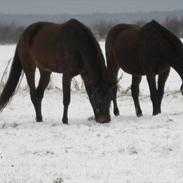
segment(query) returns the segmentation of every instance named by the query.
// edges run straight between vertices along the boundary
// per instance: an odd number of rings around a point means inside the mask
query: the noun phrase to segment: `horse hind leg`
[[[71,79],[72,79],[71,77],[66,75],[67,74],[63,74],[62,82],[63,92],[63,103],[64,107],[63,116],[62,120],[63,124],[68,124],[68,107],[70,103],[70,93]]]
[[[161,113],[161,104],[164,93],[164,91],[165,83],[167,79],[170,72],[170,68],[169,67],[166,71],[160,74],[159,73],[158,82],[158,103],[159,113]]]
[[[117,98],[116,100],[117,96],[117,86],[115,86],[115,88],[113,90],[113,99],[112,97],[114,107],[113,112],[115,116],[119,116],[119,111],[117,103]]]
[[[32,65],[28,68],[27,66],[26,69],[24,69],[27,80],[28,85],[30,89],[30,94],[31,100],[33,104],[36,114],[36,121],[38,122],[42,121],[42,117],[39,105],[37,93],[35,85],[35,71],[36,67],[33,65]]]
[[[36,90],[37,100],[37,115],[36,119],[38,123],[39,122],[43,121],[41,109],[41,105],[44,94],[44,92],[46,88],[48,85],[50,78],[50,74],[52,73],[44,71],[40,69],[39,68],[40,74],[40,78],[38,86]]]
[[[136,113],[137,116],[139,117],[143,115],[142,112],[139,102],[139,97],[138,99],[139,95],[139,85],[141,81],[142,76],[141,78],[141,76],[136,76],[132,75],[132,83],[131,87],[132,97],[134,102]]]
[[[160,113],[158,105],[158,91],[156,86],[156,82],[155,75],[153,74],[148,74],[147,77],[147,79],[150,91],[150,97],[152,102],[153,108],[153,115],[156,115]]]

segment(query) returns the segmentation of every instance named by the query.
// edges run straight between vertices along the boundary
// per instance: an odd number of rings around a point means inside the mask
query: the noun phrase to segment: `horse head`
[[[95,88],[94,87],[90,96],[90,101],[93,108],[93,109],[95,116],[96,121],[100,123],[106,123],[110,121],[110,103],[112,99],[111,88],[108,86],[99,86]]]

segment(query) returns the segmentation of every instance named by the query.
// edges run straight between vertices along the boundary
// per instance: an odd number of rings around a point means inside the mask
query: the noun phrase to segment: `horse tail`
[[[22,72],[22,67],[20,62],[20,58],[19,57],[17,47],[16,49],[12,64],[10,71],[9,78],[8,76],[8,81],[6,83],[0,96],[0,111],[2,111],[6,106],[14,94],[17,86],[19,82],[20,77]]]
[[[113,39],[110,31],[109,34],[107,36],[105,44],[105,49],[106,53],[105,51],[106,55],[106,59],[107,65],[108,67],[110,63],[109,64],[110,58],[112,55],[112,41]]]
[[[110,60],[113,58],[113,50],[112,52],[114,44],[116,39],[118,35],[121,31],[121,24],[117,24],[116,26],[112,27],[107,36],[105,46],[106,53],[106,57],[107,65],[113,64],[114,62],[115,61]],[[110,63],[111,61],[113,62],[111,63]]]

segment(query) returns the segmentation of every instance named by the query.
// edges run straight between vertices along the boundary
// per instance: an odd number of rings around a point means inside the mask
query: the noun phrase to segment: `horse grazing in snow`
[[[153,107],[153,116],[161,112],[161,104],[164,93],[164,86],[170,71],[170,67],[174,68],[179,75],[183,81],[183,45],[179,38],[178,39],[175,35],[155,21],[153,20],[141,27],[136,25],[126,24],[119,24],[113,27],[109,32],[106,41],[106,51],[107,65],[108,73],[112,82],[117,82],[117,76],[119,68],[132,75],[132,80],[131,91],[135,106],[137,116],[142,116],[142,111],[140,106],[138,97],[139,95],[139,85],[141,81],[141,77],[146,74],[146,76],[150,91],[150,95]],[[119,115],[119,111],[116,99],[117,87],[114,87],[113,92],[114,113],[115,115]],[[158,79],[157,84],[155,76],[158,75]],[[183,84],[181,87],[181,91],[183,94]]]
[[[64,111],[62,120],[64,124],[68,124],[68,108],[70,101],[70,87],[72,78],[77,75],[80,74],[84,82],[87,93],[94,112],[96,121],[103,123],[110,121],[110,115],[109,110],[111,98],[111,88],[107,78],[107,70],[102,52],[98,43],[89,29],[80,22],[74,19],[72,19],[62,24],[58,24],[46,22],[38,22],[31,25],[27,28],[25,30],[18,41],[12,65],[8,80],[0,96],[0,111],[5,107],[9,100],[13,95],[21,74],[24,70],[30,91],[31,100],[34,106],[36,114],[36,121],[38,122],[42,121],[41,104],[45,88],[47,87],[50,77],[51,72],[63,73],[62,86],[63,84],[63,99]],[[35,69],[38,68],[40,72],[40,79],[37,89],[35,86]]]

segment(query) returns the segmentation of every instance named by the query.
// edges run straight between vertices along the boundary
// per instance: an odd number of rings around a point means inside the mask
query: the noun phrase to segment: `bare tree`
[[[24,29],[24,26],[17,26],[15,23],[7,24],[0,23],[0,42],[3,43],[13,43],[17,42],[18,39],[22,33]]]
[[[110,21],[102,20],[91,24],[90,26],[95,35],[96,35],[97,39],[105,39],[107,34],[112,27],[119,22],[115,21]]]

